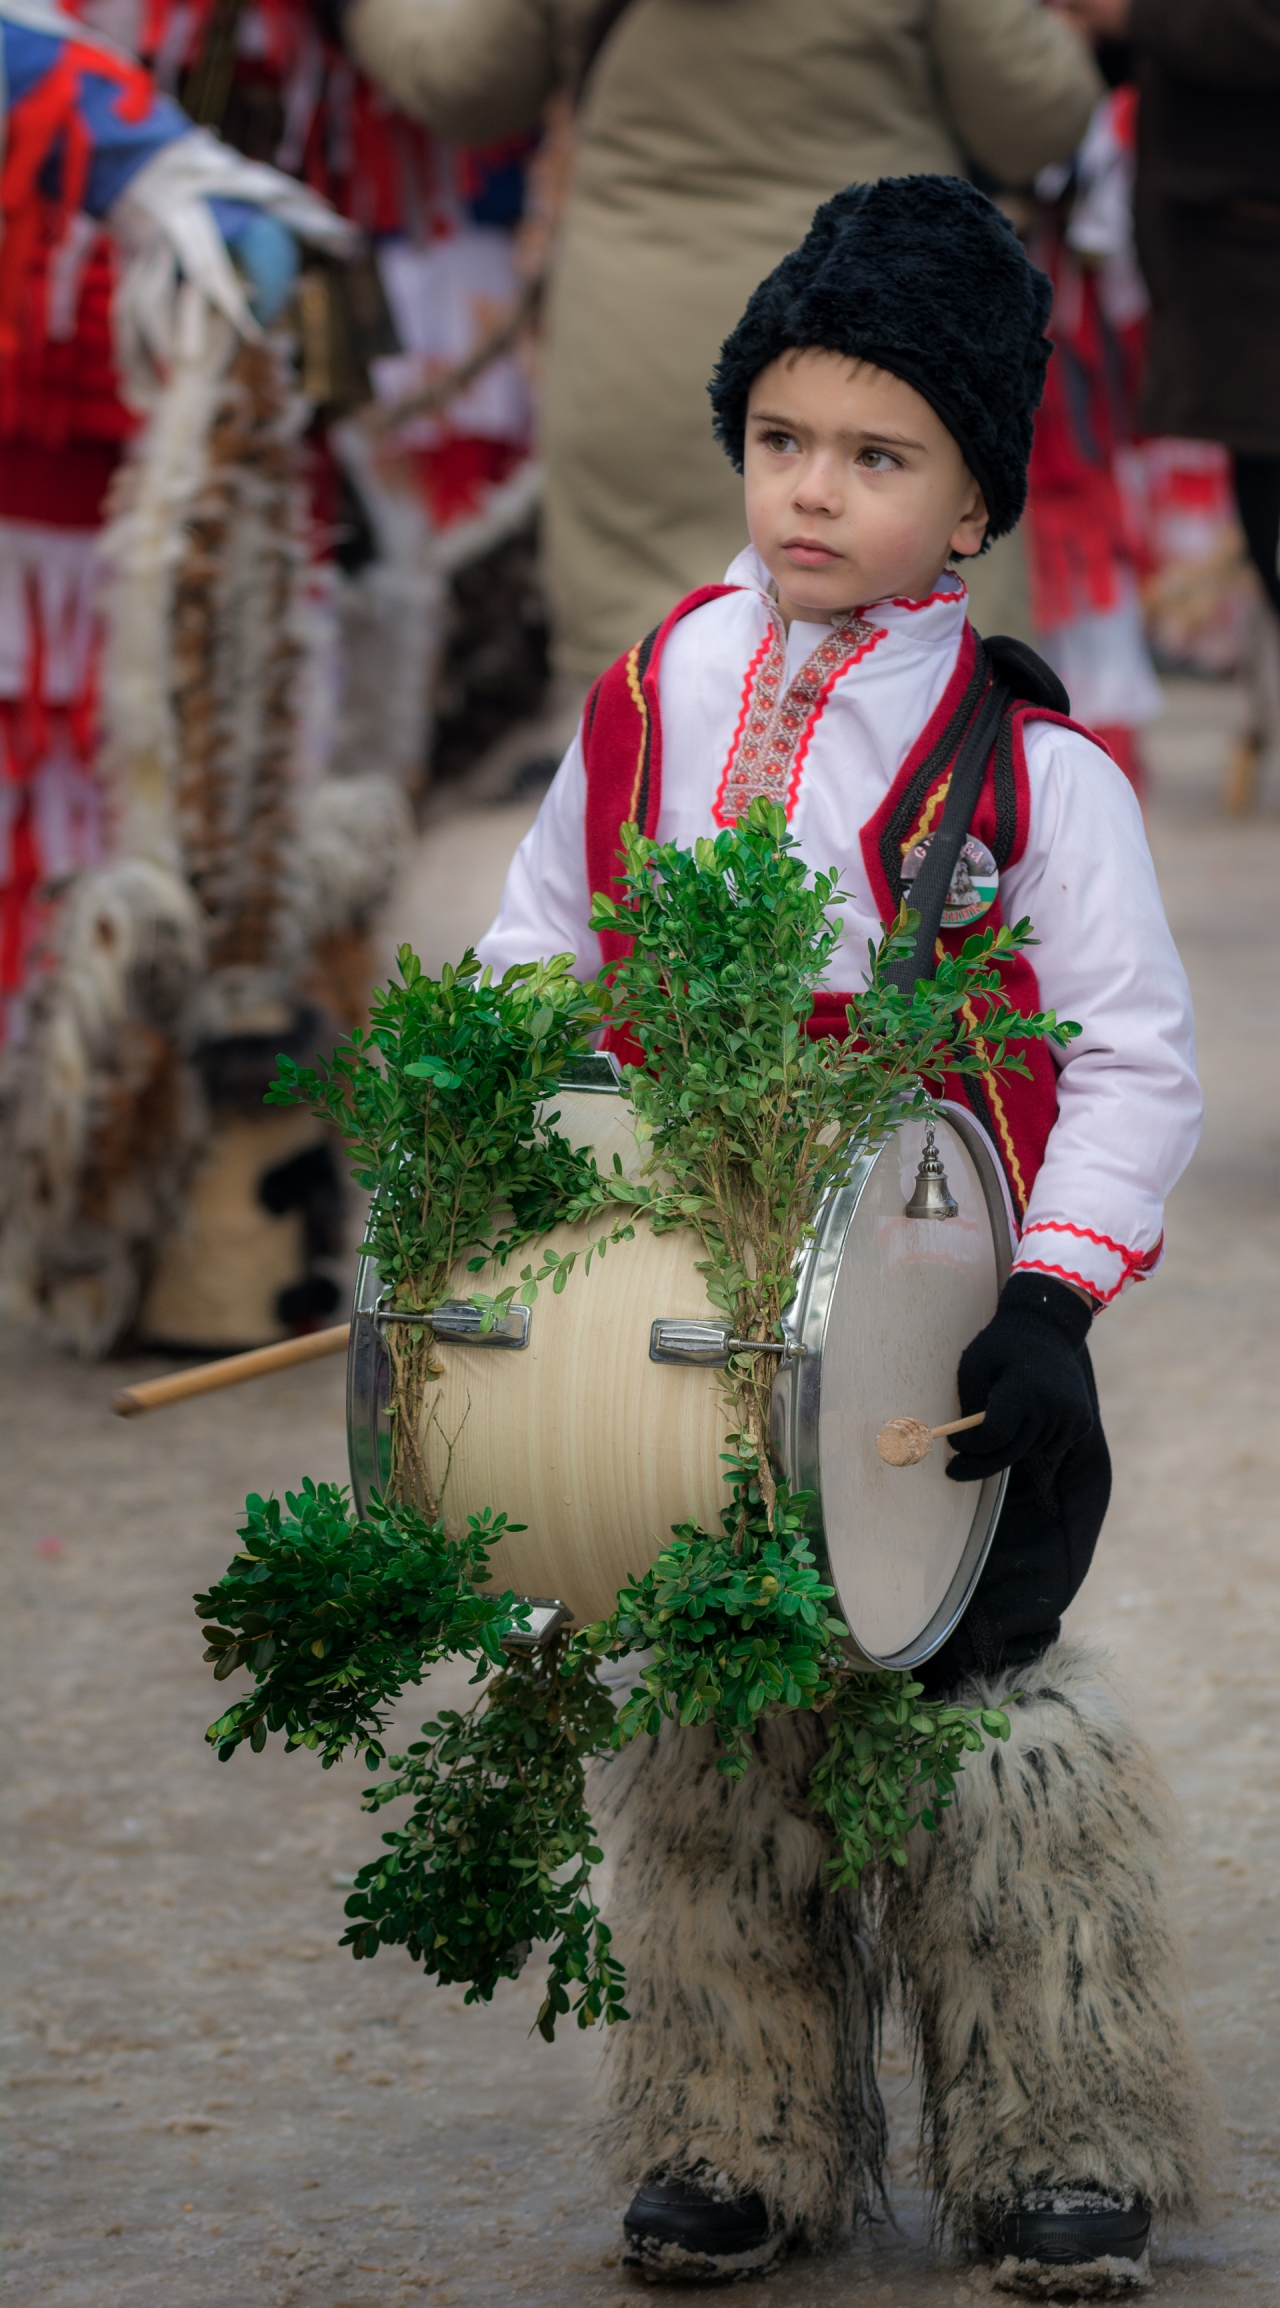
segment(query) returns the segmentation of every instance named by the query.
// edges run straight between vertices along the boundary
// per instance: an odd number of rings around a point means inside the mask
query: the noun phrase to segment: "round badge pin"
[[[993,854],[976,836],[970,835],[965,841],[953,873],[941,920],[941,928],[950,930],[969,926],[987,912],[998,894],[999,874]],[[909,891],[922,865],[934,837],[930,835],[904,854],[901,869],[902,880]]]

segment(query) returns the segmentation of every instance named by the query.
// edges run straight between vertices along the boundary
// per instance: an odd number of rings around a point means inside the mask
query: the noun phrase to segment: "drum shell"
[[[419,1429],[429,1470],[443,1489],[445,1523],[458,1532],[469,1514],[490,1507],[525,1527],[491,1553],[491,1588],[563,1600],[580,1624],[609,1615],[623,1583],[647,1570],[674,1526],[692,1520],[713,1531],[729,1498],[721,1462],[729,1425],[721,1371],[660,1365],[649,1360],[650,1324],[657,1315],[715,1320],[698,1267],[702,1245],[689,1228],[654,1234],[641,1220],[631,1241],[616,1244],[584,1274],[581,1258],[560,1294],[544,1283],[531,1310],[528,1346],[515,1350],[439,1341],[442,1377],[429,1385]],[[359,1503],[388,1474],[389,1448],[374,1452],[367,1408],[376,1388],[386,1389],[385,1350],[358,1303],[348,1390],[361,1406],[351,1424],[353,1485]],[[606,1172],[616,1154],[632,1176],[641,1162],[629,1106],[620,1098],[566,1090],[553,1103],[573,1144],[590,1143]],[[452,1277],[457,1296],[500,1290],[547,1253],[585,1252],[625,1211],[605,1209],[588,1227],[559,1226],[500,1269],[471,1275],[462,1261]],[[377,1276],[362,1271],[360,1296],[376,1305]]]
[[[528,1347],[517,1352],[441,1344],[444,1372],[425,1397],[420,1436],[433,1477],[448,1468],[443,1503],[449,1525],[488,1504],[527,1528],[494,1549],[490,1559],[493,1586],[565,1601],[579,1623],[605,1617],[614,1609],[619,1587],[648,1568],[674,1525],[691,1520],[713,1531],[728,1497],[720,1462],[728,1424],[719,1372],[657,1365],[647,1355],[653,1312],[713,1319],[696,1265],[701,1246],[689,1230],[656,1236],[642,1224],[633,1242],[617,1246],[584,1277],[579,1266],[558,1296],[544,1283],[532,1312]],[[537,1247],[561,1254],[588,1245],[588,1228],[557,1227]],[[470,1279],[482,1291],[507,1278],[487,1274]]]

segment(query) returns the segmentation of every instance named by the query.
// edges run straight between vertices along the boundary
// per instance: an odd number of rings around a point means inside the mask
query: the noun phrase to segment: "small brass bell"
[[[958,1214],[959,1206],[951,1194],[944,1166],[935,1144],[935,1124],[931,1118],[926,1125],[924,1144],[913,1191],[905,1207],[905,1217],[919,1220],[949,1220]]]

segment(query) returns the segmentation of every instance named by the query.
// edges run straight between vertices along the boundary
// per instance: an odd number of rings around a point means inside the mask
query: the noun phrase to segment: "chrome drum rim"
[[[814,1238],[801,1258],[796,1295],[783,1318],[783,1330],[791,1349],[774,1382],[771,1409],[771,1448],[776,1470],[790,1491],[811,1494],[806,1530],[824,1579],[836,1589],[835,1611],[851,1629],[842,1646],[854,1661],[868,1668],[907,1671],[924,1663],[944,1644],[966,1611],[990,1550],[1009,1480],[1007,1471],[982,1481],[961,1559],[941,1603],[922,1631],[900,1650],[879,1654],[862,1643],[834,1576],[823,1514],[820,1451],[823,1353],[828,1319],[849,1229],[880,1162],[894,1157],[894,1136],[873,1152],[855,1155],[846,1183],[830,1191],[818,1215]],[[974,1163],[991,1223],[999,1288],[1008,1277],[1013,1247],[1003,1187],[987,1139],[963,1110],[945,1100],[938,1107]]]

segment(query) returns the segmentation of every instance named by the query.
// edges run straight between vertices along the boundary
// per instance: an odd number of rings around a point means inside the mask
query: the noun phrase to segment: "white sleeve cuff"
[[[1129,1247],[1104,1234],[1063,1221],[1033,1221],[1024,1229],[1011,1271],[1040,1272],[1083,1289],[1103,1305],[1108,1305],[1134,1282],[1142,1280],[1160,1264],[1164,1249],[1163,1233],[1148,1250]]]

